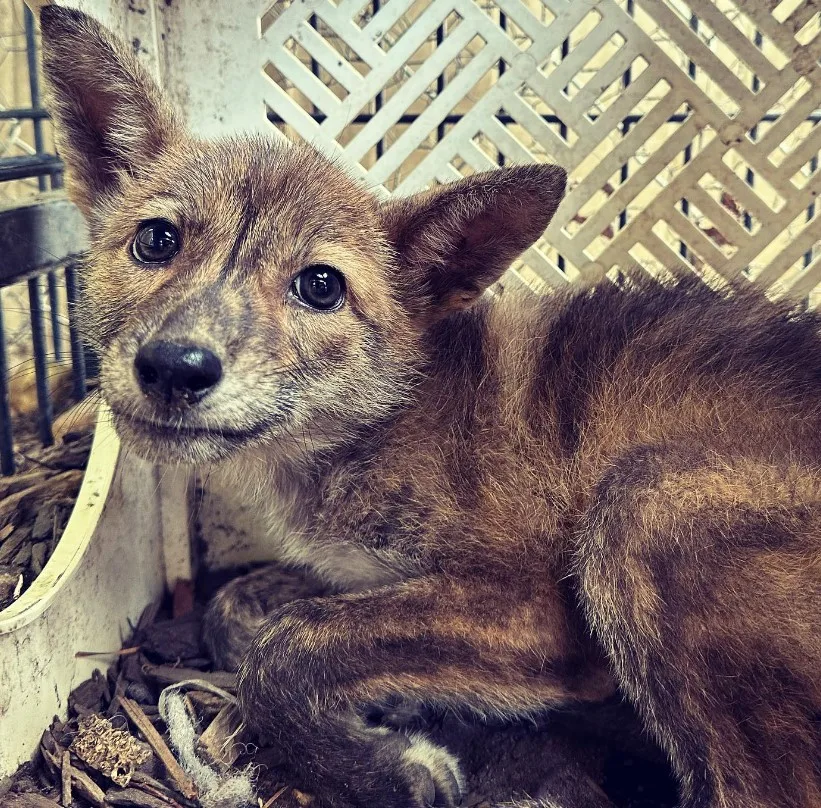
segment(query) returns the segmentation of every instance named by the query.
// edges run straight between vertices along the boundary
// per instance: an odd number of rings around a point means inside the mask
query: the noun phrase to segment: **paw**
[[[465,792],[465,783],[456,758],[445,749],[436,745],[420,734],[407,735],[384,728],[366,728],[358,725],[354,734],[348,736],[344,745],[330,745],[314,738],[314,743],[323,747],[324,754],[305,767],[306,760],[294,761],[297,776],[317,799],[317,805],[323,808],[438,808],[456,808]],[[311,777],[314,772],[321,772],[321,778]],[[345,722],[349,728],[357,722]]]
[[[412,804],[421,808],[452,808],[459,804],[466,791],[466,785],[457,760],[448,750],[433,743],[421,734],[413,734],[408,737],[410,744],[401,755],[400,762],[412,794],[417,801]]]
[[[270,565],[235,579],[220,589],[212,599],[205,614],[202,633],[205,646],[215,667],[220,670],[236,671],[250,646],[252,641],[270,613],[283,604],[309,595],[322,593],[299,573],[290,571],[275,565]]]

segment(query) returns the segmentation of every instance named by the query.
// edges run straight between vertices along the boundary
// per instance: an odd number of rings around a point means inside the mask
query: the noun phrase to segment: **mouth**
[[[226,427],[201,427],[182,424],[176,425],[157,423],[138,418],[130,417],[127,424],[134,430],[168,440],[196,438],[214,438],[227,441],[245,441],[256,437],[268,428],[269,424],[262,424],[249,429],[239,430]]]
[[[266,422],[260,423],[244,430],[223,426],[208,427],[182,424],[173,424],[151,421],[133,416],[125,416],[114,411],[115,426],[122,439],[139,453],[153,460],[165,460],[176,461],[218,459],[253,441],[271,429],[273,425]]]

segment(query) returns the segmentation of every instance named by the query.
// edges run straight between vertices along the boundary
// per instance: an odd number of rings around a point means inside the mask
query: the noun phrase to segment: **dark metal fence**
[[[0,289],[24,282],[27,286],[32,358],[35,372],[38,410],[37,427],[40,440],[45,446],[53,443],[52,430],[53,410],[49,385],[49,358],[60,363],[65,356],[64,333],[60,312],[59,286],[65,284],[69,322],[69,345],[74,383],[74,395],[78,400],[85,395],[86,386],[84,350],[75,325],[74,308],[77,298],[76,263],[85,247],[85,226],[78,211],[61,196],[47,193],[61,188],[63,164],[57,156],[46,151],[43,122],[48,117],[41,105],[40,77],[34,16],[27,7],[24,12],[26,48],[31,107],[0,111],[0,119],[27,120],[32,122],[36,155],[0,158],[0,183],[36,177],[41,196],[14,206],[0,209]],[[15,472],[13,425],[9,402],[10,380],[16,369],[9,369],[5,317],[0,305],[0,471],[4,476]],[[48,345],[44,301],[48,299],[51,321],[51,339]]]

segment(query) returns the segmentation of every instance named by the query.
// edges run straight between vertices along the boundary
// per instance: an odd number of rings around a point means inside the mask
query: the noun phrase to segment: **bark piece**
[[[242,728],[242,720],[238,706],[231,704],[225,706],[202,734],[197,742],[197,750],[207,761],[223,772],[227,771],[236,761],[242,753],[241,744],[247,744],[251,739],[243,737]]]

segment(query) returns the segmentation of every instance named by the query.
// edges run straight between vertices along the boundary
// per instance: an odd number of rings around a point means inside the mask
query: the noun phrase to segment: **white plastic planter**
[[[165,562],[162,543],[162,517],[156,468],[129,456],[125,463],[107,409],[100,413],[86,473],[74,508],[62,538],[40,576],[18,600],[0,613],[0,778],[12,773],[20,763],[32,758],[41,735],[55,714],[65,715],[68,694],[96,668],[106,669],[110,658],[76,659],[77,651],[117,651],[144,607],[161,593],[165,585]]]

